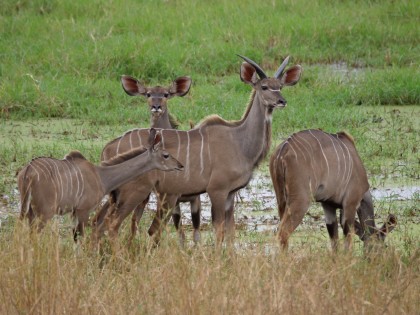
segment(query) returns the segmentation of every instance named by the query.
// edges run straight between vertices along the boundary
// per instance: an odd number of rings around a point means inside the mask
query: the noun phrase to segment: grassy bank
[[[220,101],[217,96],[226,91],[243,89],[239,80],[229,81],[228,86],[221,84],[239,69],[238,53],[251,57],[268,70],[274,71],[286,55],[292,55],[292,62],[303,64],[305,71],[301,84],[310,90],[299,97],[311,103],[350,104],[419,104],[419,45],[417,21],[420,11],[413,1],[358,1],[356,6],[352,1],[329,2],[325,1],[215,1],[210,4],[196,1],[96,1],[20,1],[4,0],[0,12],[0,48],[2,61],[0,67],[0,116],[19,118],[41,117],[84,118],[113,124],[126,123],[131,110],[125,109],[120,113],[124,101],[118,81],[121,74],[131,74],[151,84],[167,84],[178,75],[190,75],[195,83],[194,101],[213,106],[208,112],[227,116],[238,95]],[[334,76],[320,79],[318,74],[329,70],[317,65],[340,65],[345,64],[350,69],[361,69],[364,74],[351,82],[351,89],[347,81]],[[196,121],[203,117],[202,113],[189,112],[189,119]]]

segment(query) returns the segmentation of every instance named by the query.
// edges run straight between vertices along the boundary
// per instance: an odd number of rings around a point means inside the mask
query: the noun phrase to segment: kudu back
[[[279,238],[282,248],[287,248],[289,236],[301,222],[310,205],[313,200],[320,202],[324,210],[327,228],[330,237],[333,250],[337,250],[338,234],[338,226],[336,209],[341,208],[340,221],[345,237],[345,248],[349,249],[351,245],[351,230],[354,226],[356,232],[363,241],[367,242],[374,234],[377,238],[384,239],[386,234],[393,229],[396,223],[395,217],[390,215],[386,223],[378,231],[375,226],[373,202],[369,191],[369,185],[365,169],[356,149],[352,138],[349,134],[342,132],[331,134],[318,130],[305,130],[293,134],[278,146],[272,155],[270,161],[270,172],[277,200],[280,219]],[[354,220],[357,211],[360,223]]]
[[[251,178],[254,169],[266,155],[270,146],[272,113],[274,109],[286,107],[286,101],[279,91],[285,86],[292,86],[300,80],[301,66],[294,66],[285,71],[288,59],[285,59],[273,77],[268,77],[258,64],[245,57],[241,57],[246,61],[241,64],[240,75],[241,80],[253,88],[249,103],[241,120],[235,121],[226,121],[218,116],[210,116],[190,131],[162,130],[162,142],[165,148],[185,166],[184,174],[167,174],[157,171],[150,172],[128,188],[123,185],[118,191],[115,208],[110,212],[109,235],[113,237],[124,219],[134,207],[144,201],[152,190],[166,195],[163,207],[173,209],[179,195],[195,195],[207,192],[210,198],[212,210],[212,221],[216,236],[216,244],[220,245],[223,241],[225,234],[230,241],[234,237],[234,198],[235,192],[246,186]],[[141,145],[148,136],[148,129],[133,129],[105,146],[103,153],[107,158]],[[158,212],[148,232],[159,240],[161,223],[165,223],[163,212]],[[103,232],[99,228],[99,236]]]

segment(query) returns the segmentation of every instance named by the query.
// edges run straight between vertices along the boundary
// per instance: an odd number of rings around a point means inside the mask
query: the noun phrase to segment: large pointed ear
[[[146,93],[146,89],[139,81],[132,77],[131,76],[123,75],[121,78],[122,87],[127,94],[131,96],[143,95]]]
[[[246,62],[243,62],[241,66],[240,73],[240,77],[242,81],[248,84],[253,85],[258,81],[256,70],[253,66]]]
[[[295,65],[287,70],[282,76],[280,80],[281,80],[282,85],[288,86],[292,86],[296,84],[300,79],[300,78],[302,71],[302,67],[299,65]]]
[[[178,77],[172,84],[170,91],[171,96],[178,96],[182,97],[188,93],[191,86],[192,81],[190,77],[184,76],[182,77]]]

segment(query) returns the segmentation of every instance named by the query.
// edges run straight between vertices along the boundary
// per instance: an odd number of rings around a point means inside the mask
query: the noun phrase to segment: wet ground
[[[277,210],[276,200],[269,175],[258,172],[254,176],[247,187],[243,189],[237,194],[235,202],[235,221],[239,227],[243,227],[249,231],[276,231],[279,221]],[[394,187],[372,188],[371,190],[375,203],[384,202],[419,200],[420,192],[420,186],[402,186],[400,187]],[[13,216],[17,217],[19,213],[18,191],[14,190],[11,194],[1,196],[0,205],[0,226],[8,217]],[[314,203],[309,210],[303,221],[302,227],[309,226],[316,228],[322,228],[325,226],[322,211],[318,204]],[[202,209],[201,221],[203,226],[211,224],[210,200],[207,194],[201,195]],[[181,205],[183,225],[191,225],[191,218],[189,205],[185,203]],[[156,202],[153,196],[147,208],[153,212],[156,208]],[[419,215],[418,213],[414,215],[418,219]]]
[[[236,197],[235,212],[235,220],[238,225],[246,227],[247,230],[261,231],[276,230],[279,222],[276,200],[270,177],[268,174],[256,173],[248,186],[240,191]],[[396,187],[374,188],[371,191],[375,203],[384,202],[418,200],[420,193],[420,186],[409,186],[407,187]],[[321,227],[325,226],[321,207],[315,202],[310,208],[303,220],[303,226]],[[202,222],[208,225],[211,221],[210,201],[206,193],[201,196],[202,207]],[[191,224],[189,209],[189,204],[182,204],[183,220],[184,224]]]

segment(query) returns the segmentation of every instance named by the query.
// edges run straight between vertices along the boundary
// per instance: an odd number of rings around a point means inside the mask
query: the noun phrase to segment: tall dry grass
[[[48,226],[40,235],[29,233],[28,228],[18,222],[11,232],[1,234],[0,295],[0,314],[312,314],[419,314],[419,271],[420,253],[417,248],[410,257],[396,248],[382,248],[365,257],[356,253],[332,255],[326,250],[311,250],[305,247],[295,248],[286,255],[274,251],[270,254],[263,248],[227,250],[222,253],[216,253],[212,246],[192,249],[180,250],[174,238],[166,237],[160,247],[152,249],[146,241],[130,251],[124,248],[114,256],[107,250],[101,255],[87,249],[89,244],[77,247],[73,244],[70,236],[60,235],[57,225]]]

